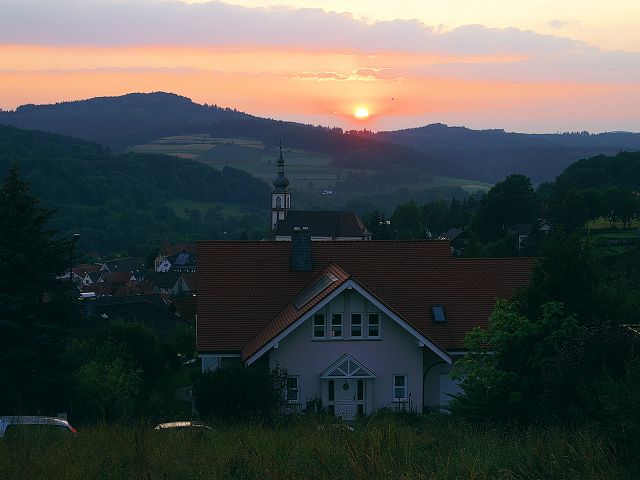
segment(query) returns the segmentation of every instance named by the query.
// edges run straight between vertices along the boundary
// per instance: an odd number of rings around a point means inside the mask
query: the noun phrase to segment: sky
[[[437,122],[476,128],[502,128],[509,131],[530,132],[640,130],[640,1],[546,0],[283,0],[275,2],[254,0],[205,1],[153,0],[0,0],[0,109],[13,109],[25,103],[47,103],[136,92],[168,91],[187,96],[198,102],[230,107],[260,116],[347,128],[386,130],[414,127]]]

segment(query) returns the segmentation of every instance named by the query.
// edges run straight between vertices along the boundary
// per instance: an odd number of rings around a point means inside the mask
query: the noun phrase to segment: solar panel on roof
[[[176,260],[176,264],[178,265],[182,265],[186,263],[188,259],[189,255],[190,254],[184,253],[180,253],[182,254],[179,254]]]
[[[293,302],[298,311],[333,283],[339,279],[334,274],[325,274],[313,284],[302,292]]]

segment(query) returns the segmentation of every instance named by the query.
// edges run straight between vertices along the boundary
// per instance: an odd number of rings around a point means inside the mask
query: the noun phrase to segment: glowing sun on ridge
[[[354,113],[354,116],[358,119],[365,119],[369,117],[369,111],[364,107],[358,107]]]

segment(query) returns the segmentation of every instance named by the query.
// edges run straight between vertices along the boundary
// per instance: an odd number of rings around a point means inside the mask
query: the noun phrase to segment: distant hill
[[[164,136],[181,134],[206,132],[214,122],[226,119],[249,118],[249,115],[230,109],[193,103],[190,99],[178,95],[158,92],[160,93],[141,94],[137,93],[114,97],[101,97],[84,100],[45,105],[22,105],[13,112],[0,112],[0,124],[8,124],[23,128],[40,130],[72,136],[100,143],[118,150],[130,145],[142,143]]]
[[[379,140],[404,145],[424,152],[437,159],[447,158],[469,173],[469,178],[492,182],[497,181],[512,173],[520,173],[529,176],[535,184],[550,180],[561,173],[566,167],[579,159],[600,154],[612,155],[622,150],[640,150],[640,133],[616,132],[598,134],[580,133],[548,134],[532,134],[510,133],[503,130],[473,130],[462,127],[452,127],[442,124],[432,124],[423,127],[377,133],[373,137]]]
[[[117,151],[167,137],[189,134],[205,134],[215,137],[257,139],[267,148],[276,147],[282,139],[286,147],[325,154],[331,157],[334,166],[339,169],[378,171],[379,175],[370,176],[358,187],[357,182],[349,182],[350,187],[376,189],[391,176],[406,183],[427,183],[432,175],[470,179],[494,183],[513,173],[521,173],[529,176],[535,184],[551,180],[567,166],[579,159],[601,154],[614,154],[622,150],[640,150],[640,134],[620,132],[591,135],[587,133],[569,134],[544,134],[540,135],[509,133],[502,130],[479,130],[435,124],[417,128],[373,134],[369,132],[345,132],[341,129],[321,127],[257,117],[232,109],[194,103],[188,98],[169,93],[157,92],[148,94],[134,93],[117,97],[105,97],[47,105],[24,105],[12,112],[0,112],[0,123],[74,136],[106,145]]]
[[[226,167],[220,171],[200,163],[172,156],[134,153],[113,155],[102,145],[51,133],[19,129],[11,126],[0,126],[0,178],[5,178],[13,163],[19,162],[22,177],[31,182],[33,193],[40,197],[46,206],[58,209],[53,226],[64,232],[81,232],[85,251],[95,246],[98,236],[101,251],[145,255],[147,247],[160,244],[164,239],[179,241],[201,238],[236,238],[253,230],[258,238],[262,238],[266,224],[270,187],[264,182],[241,170]],[[234,207],[235,219],[226,217],[225,210],[229,206]]]
[[[164,137],[188,134],[208,134],[214,137],[241,138],[252,138],[262,141],[266,146],[275,147],[282,140],[287,147],[313,151],[330,155],[338,168],[356,168],[404,171],[408,180],[426,175],[439,175],[465,177],[463,170],[447,160],[435,160],[424,153],[405,146],[387,143],[357,135],[350,135],[337,128],[320,127],[257,117],[231,109],[198,104],[185,97],[163,92],[145,94],[135,93],[117,97],[104,97],[47,105],[24,105],[11,112],[0,112],[0,123],[72,136],[104,144],[117,151],[121,151],[130,146],[144,144]]]

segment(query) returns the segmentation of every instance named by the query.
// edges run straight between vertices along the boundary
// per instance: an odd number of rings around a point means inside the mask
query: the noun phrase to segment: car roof
[[[178,421],[174,422],[168,422],[159,424],[155,428],[156,430],[176,428],[202,427],[209,427],[205,423],[196,421]]]
[[[41,424],[46,425],[58,426],[70,428],[70,425],[67,420],[61,418],[53,417],[31,416],[0,416],[0,422],[8,424],[35,425]]]

